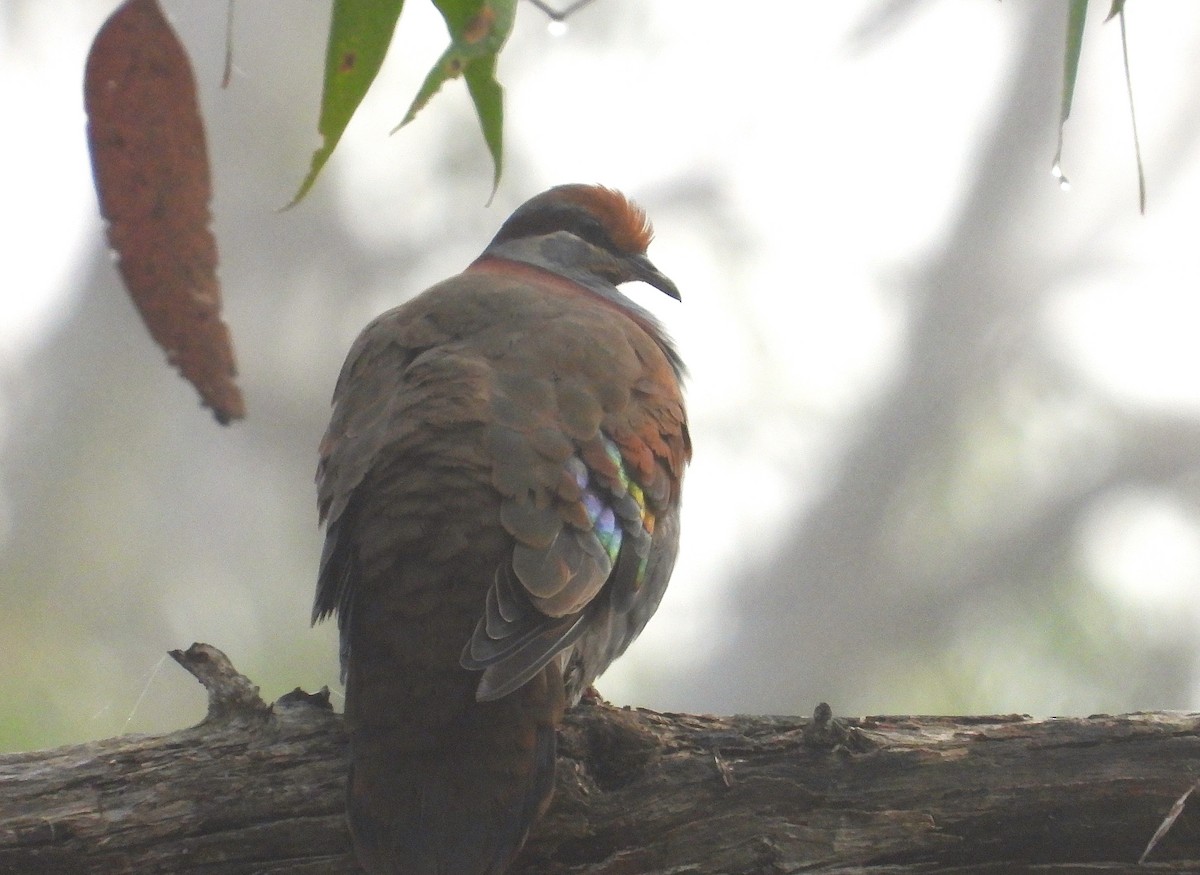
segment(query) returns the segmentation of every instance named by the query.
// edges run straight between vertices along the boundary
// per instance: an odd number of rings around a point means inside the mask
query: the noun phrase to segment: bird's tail
[[[547,720],[545,710],[527,707],[533,690],[523,689],[497,702],[474,703],[459,724],[415,746],[410,733],[398,733],[385,725],[351,729],[352,764],[348,789],[348,814],[357,856],[365,871],[378,875],[501,875],[521,849],[531,825],[548,804],[554,785],[557,719]],[[543,677],[528,686],[545,686]]]

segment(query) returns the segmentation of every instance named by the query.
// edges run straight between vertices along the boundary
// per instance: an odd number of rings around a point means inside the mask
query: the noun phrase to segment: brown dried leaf
[[[127,288],[151,334],[223,424],[244,415],[244,402],[234,379],[236,368],[228,329],[221,320],[216,243],[209,229],[211,188],[204,131],[198,108],[194,76],[184,49],[155,0],[126,0],[100,29],[89,53],[85,75],[85,103],[89,119],[88,138],[101,213],[109,221],[108,240],[119,257],[119,268]]]

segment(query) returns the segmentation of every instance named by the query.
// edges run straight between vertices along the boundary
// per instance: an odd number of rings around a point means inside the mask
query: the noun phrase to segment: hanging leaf
[[[1144,216],[1146,209],[1146,184],[1136,117],[1130,69],[1124,7],[1124,0],[1114,0],[1108,16],[1105,21],[1109,21],[1116,15],[1119,19],[1125,81],[1127,89],[1131,126],[1132,130],[1138,183],[1139,201],[1139,211]]]
[[[1088,0],[1070,0],[1068,10],[1068,21],[1064,59],[1064,69],[1059,126],[1058,145],[1051,171],[1059,180],[1064,189],[1069,187],[1069,181],[1062,170],[1062,155],[1065,124],[1070,115],[1081,52]]]
[[[334,150],[348,124],[375,78],[384,60],[403,6],[403,0],[376,0],[368,3],[361,0],[335,0],[326,55],[324,83],[318,129],[323,139],[321,147],[314,152],[309,172],[286,209],[294,206],[307,194]]]
[[[492,56],[489,61],[481,60],[471,63],[465,68],[464,77],[478,117],[486,144],[492,156],[494,168],[493,194],[499,184],[503,162],[503,90],[496,78],[496,56]]]
[[[498,186],[502,170],[503,124],[503,90],[495,76],[498,55],[510,35],[515,18],[515,0],[433,0],[446,22],[452,42],[428,74],[412,104],[397,129],[409,124],[448,79],[464,76],[480,122],[482,132],[493,161],[493,190]]]
[[[108,240],[118,256],[118,267],[128,291],[151,334],[223,424],[244,415],[244,401],[234,381],[236,370],[229,332],[220,317],[221,293],[216,275],[217,247],[209,228],[211,188],[204,130],[199,111],[194,77],[185,51],[155,0],[126,0],[102,26],[89,52],[85,74],[85,104],[88,116],[88,139],[101,213],[108,222]]]
[[[1068,11],[1068,21],[1064,61],[1064,71],[1059,126],[1058,145],[1051,171],[1064,189],[1069,188],[1069,182],[1062,168],[1062,158],[1065,124],[1070,115],[1081,52],[1088,0],[1070,0]],[[1146,207],[1146,182],[1136,118],[1130,69],[1124,9],[1126,0],[1112,0],[1105,22],[1117,17],[1120,25],[1122,53],[1134,146],[1139,199],[1139,211],[1144,215]]]

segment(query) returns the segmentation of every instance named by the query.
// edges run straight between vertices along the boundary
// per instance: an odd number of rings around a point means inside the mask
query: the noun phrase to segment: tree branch
[[[600,704],[575,708],[561,733],[558,791],[549,815],[536,828],[515,872],[544,875],[642,873],[920,872],[1071,868],[1072,872],[1129,871],[1179,796],[1191,786],[1200,744],[1198,716],[1156,713],[1041,721],[1017,715],[982,717],[874,717],[835,721],[823,705],[813,718],[661,714]],[[354,873],[342,812],[346,752],[341,720],[329,706],[328,693],[292,692],[268,707],[215,647],[195,645],[172,655],[208,687],[209,715],[199,726],[162,736],[128,736],[53,750],[0,756],[0,872]],[[1143,871],[1193,872],[1200,869],[1200,818],[1186,809],[1153,852]]]

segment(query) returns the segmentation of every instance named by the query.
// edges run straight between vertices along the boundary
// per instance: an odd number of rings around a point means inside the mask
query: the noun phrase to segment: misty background
[[[681,305],[648,288],[626,289],[662,317],[687,362],[695,460],[684,484],[684,540],[670,591],[643,637],[597,686],[612,701],[675,711],[805,713],[827,700],[838,714],[1023,712],[1038,715],[1200,708],[1197,631],[1200,608],[1200,225],[1200,8],[1185,0],[1130,5],[1130,60],[1149,189],[1148,215],[1140,217],[1118,26],[1093,2],[1063,162],[1070,192],[1049,175],[1056,144],[1067,4],[1037,0],[700,5],[682,0],[596,0],[559,28],[526,2],[498,70],[506,95],[506,174],[490,207],[491,165],[462,82],[451,82],[412,125],[388,137],[446,40],[440,16],[423,0],[407,2],[388,62],[311,196],[284,213],[313,152],[330,3],[239,0],[233,17],[234,80],[222,91],[225,3],[162,0],[195,64],[214,174],[214,226],[248,419],[222,430],[166,362],[124,294],[102,238],[85,146],[81,82],[86,51],[112,0],[0,0],[0,192],[0,751],[189,726],[204,715],[204,690],[162,655],[199,639],[224,649],[270,700],[295,687],[339,689],[334,624],[308,628],[320,543],[312,478],[334,380],[354,336],[375,315],[466,266],[517,204],[557,182],[601,182],[637,198],[657,225],[651,258],[684,292]]]

